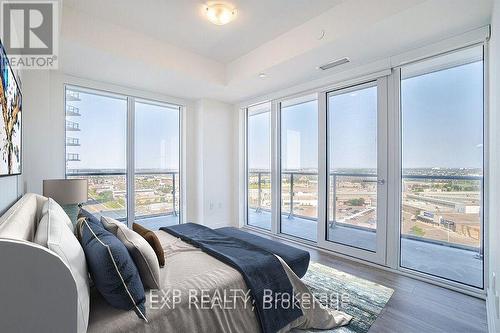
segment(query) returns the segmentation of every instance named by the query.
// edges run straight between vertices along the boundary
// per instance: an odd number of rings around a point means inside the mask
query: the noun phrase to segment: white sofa
[[[38,332],[42,333],[71,332],[77,332],[77,308],[78,300],[76,283],[69,268],[57,254],[50,250],[33,242],[37,226],[41,216],[42,207],[48,199],[39,195],[28,193],[12,206],[0,219],[0,320],[2,332]]]

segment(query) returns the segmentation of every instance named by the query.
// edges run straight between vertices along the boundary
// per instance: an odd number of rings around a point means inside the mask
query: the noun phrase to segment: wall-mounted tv
[[[13,71],[10,65],[3,45],[0,40],[0,75],[1,79],[0,86],[0,106],[1,110],[0,127],[0,176],[19,175],[22,171],[22,98],[21,91]]]

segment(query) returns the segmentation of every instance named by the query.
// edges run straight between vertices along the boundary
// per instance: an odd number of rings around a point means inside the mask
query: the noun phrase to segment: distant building
[[[479,214],[480,212],[480,206],[476,205],[470,205],[460,204],[456,204],[455,207],[455,212],[459,213],[472,214]]]

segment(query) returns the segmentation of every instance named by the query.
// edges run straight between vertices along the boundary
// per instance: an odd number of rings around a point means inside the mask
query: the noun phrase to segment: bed
[[[91,289],[89,319],[87,333],[110,332],[260,332],[260,327],[256,314],[241,297],[224,297],[224,292],[235,290],[248,290],[242,275],[236,270],[199,249],[163,231],[156,231],[165,253],[166,264],[160,273],[160,289],[146,290],[146,303],[148,322],[140,321],[133,311],[124,311],[111,307],[95,290]],[[25,331],[36,328],[37,332],[76,332],[76,286],[64,263],[52,252],[31,242],[40,213],[40,208],[46,198],[28,193],[0,219],[0,262],[6,270],[0,290],[3,296],[0,302],[0,320],[11,331]],[[348,323],[351,317],[343,313],[323,308],[314,300],[314,305],[302,310],[303,315],[279,331],[286,332],[294,328],[301,329],[307,328],[328,329]],[[309,293],[300,279],[282,259],[278,257],[296,293]],[[220,305],[208,303],[202,303],[203,295],[209,295],[212,300],[219,294]],[[16,283],[22,275],[23,286]],[[38,314],[34,316],[26,316],[27,313]]]
[[[138,320],[134,312],[126,312],[112,308],[96,293],[91,294],[91,308],[88,333],[107,332],[202,332],[260,332],[259,324],[255,315],[250,307],[245,307],[241,299],[233,309],[225,309],[216,307],[208,309],[189,307],[188,290],[206,290],[208,295],[213,295],[217,291],[236,289],[246,289],[245,283],[239,272],[191,245],[163,231],[155,231],[165,252],[166,262],[165,267],[161,269],[161,281],[162,291],[152,290],[147,291],[147,304],[149,324]],[[303,316],[290,324],[281,331],[286,332],[294,328],[330,328],[344,324],[350,320],[350,316],[342,313],[327,310],[315,311],[305,311]],[[183,291],[183,299],[175,307],[164,304],[160,298],[175,288]],[[296,291],[307,292],[306,287],[287,265],[281,261]]]

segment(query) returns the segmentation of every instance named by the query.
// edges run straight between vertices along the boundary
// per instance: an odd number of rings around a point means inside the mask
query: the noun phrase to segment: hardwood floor
[[[308,251],[311,255],[311,260],[388,287],[394,289],[394,294],[370,329],[369,333],[386,333],[390,332],[407,333],[417,332],[421,333],[448,332],[459,333],[488,332],[485,301],[437,286],[394,273],[352,261],[306,247],[268,236],[263,237],[274,239]]]

